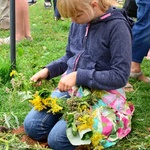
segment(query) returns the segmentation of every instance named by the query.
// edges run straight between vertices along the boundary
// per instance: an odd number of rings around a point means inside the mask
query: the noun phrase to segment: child
[[[70,17],[72,21],[69,34],[68,43],[65,56],[51,63],[31,77],[32,81],[37,83],[37,85],[41,85],[43,79],[52,79],[52,78],[65,73],[58,83],[58,88],[52,92],[51,97],[64,97],[68,98],[72,95],[68,95],[74,86],[87,88],[91,92],[95,90],[102,91],[105,93],[101,98],[98,103],[93,109],[99,111],[104,110],[95,118],[93,128],[108,138],[103,141],[99,141],[104,148],[112,146],[120,139],[126,136],[131,130],[131,119],[134,109],[133,105],[129,106],[126,102],[125,94],[123,88],[128,80],[130,72],[131,58],[131,31],[130,27],[131,23],[126,16],[123,10],[119,10],[112,7],[110,1],[106,0],[58,0],[57,5],[61,15],[66,18]],[[26,133],[32,138],[36,140],[47,140],[50,147],[55,150],[73,150],[78,146],[74,144],[73,140],[66,133],[67,127],[67,122],[60,118],[63,114],[57,114],[47,113],[47,110],[39,111],[32,109],[26,117],[24,123]],[[84,95],[85,94],[81,89],[80,94]]]

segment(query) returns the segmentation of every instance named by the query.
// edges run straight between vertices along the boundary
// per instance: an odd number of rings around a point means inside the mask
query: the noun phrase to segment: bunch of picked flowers
[[[70,98],[66,99],[60,98],[53,98],[50,96],[51,94],[48,90],[44,90],[38,91],[34,94],[32,99],[28,101],[33,105],[35,110],[41,111],[45,109],[47,109],[48,114],[50,111],[54,114],[58,113],[62,113],[63,115],[64,120],[66,120],[67,124],[67,136],[70,141],[73,145],[86,145],[91,149],[95,150],[99,150],[103,149],[103,146],[102,146],[100,141],[107,137],[101,134],[101,133],[96,131],[93,127],[94,122],[94,118],[97,112],[93,111],[91,106],[97,103],[98,99],[96,97],[96,91],[92,93],[85,89],[85,90],[81,87],[77,90],[82,90],[82,93],[84,93],[84,96],[78,95],[74,96],[74,92]]]

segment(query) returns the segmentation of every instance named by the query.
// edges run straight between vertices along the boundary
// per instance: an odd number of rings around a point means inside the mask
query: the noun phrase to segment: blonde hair
[[[91,5],[90,5],[93,0],[58,0],[57,3],[57,7],[61,16],[67,18],[72,17],[76,17],[78,12],[80,12],[81,11],[86,13],[87,10],[90,10],[91,14],[94,15],[93,9],[92,9]],[[101,11],[106,12],[112,5],[112,0],[96,0],[98,3],[101,10]]]

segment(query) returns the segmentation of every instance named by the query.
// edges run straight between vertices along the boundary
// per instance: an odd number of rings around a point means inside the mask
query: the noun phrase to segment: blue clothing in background
[[[54,16],[59,19],[61,16],[57,8],[57,0],[53,0],[54,10]]]
[[[145,56],[146,56],[150,48],[150,0],[136,0],[136,3],[138,7],[137,12],[137,21],[133,27],[132,32],[133,30],[133,39],[132,56],[132,61],[139,63],[141,63],[144,57]]]

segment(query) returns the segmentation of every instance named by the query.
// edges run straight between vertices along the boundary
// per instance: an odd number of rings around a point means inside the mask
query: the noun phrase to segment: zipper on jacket
[[[74,64],[73,71],[75,71],[79,60],[81,56],[85,50],[86,46],[86,42],[88,33],[89,31],[90,23],[88,23],[87,27],[86,25],[86,30],[85,35],[83,41],[84,51],[82,53],[77,56]]]

